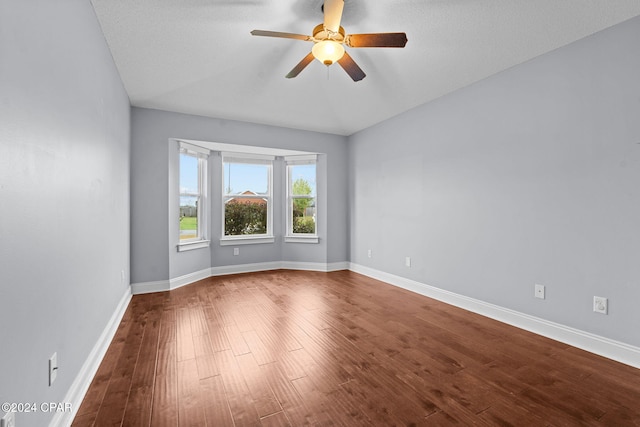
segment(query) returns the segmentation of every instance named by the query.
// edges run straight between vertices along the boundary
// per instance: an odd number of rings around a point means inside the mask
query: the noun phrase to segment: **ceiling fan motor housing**
[[[331,40],[335,41],[339,43],[343,43],[345,39],[345,32],[344,28],[340,25],[338,32],[334,33],[330,32],[325,29],[324,24],[321,23],[314,27],[312,33],[314,39],[319,40]]]

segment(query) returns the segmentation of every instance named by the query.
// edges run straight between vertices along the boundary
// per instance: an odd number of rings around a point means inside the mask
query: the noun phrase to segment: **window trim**
[[[318,199],[317,176],[317,154],[306,155],[286,156],[284,159],[284,166],[286,177],[286,187],[285,202],[286,220],[284,241],[287,243],[319,243],[318,224]],[[307,233],[293,233],[293,200],[297,198],[307,198],[315,200],[315,210],[316,214],[315,225],[315,231],[313,234]],[[291,171],[293,166],[304,165],[309,165],[311,164],[315,165],[316,185],[316,192],[315,196],[294,197],[292,193],[293,189],[293,184]]]
[[[188,251],[198,249],[205,248],[210,246],[210,240],[200,240],[196,241],[192,241],[182,242],[181,243],[177,245],[177,251],[180,252]]]
[[[220,239],[220,246],[244,245],[247,244],[258,244],[275,243],[275,236],[253,235],[241,235],[239,236],[226,236]]]
[[[276,242],[273,227],[273,203],[274,199],[273,194],[273,173],[275,156],[248,153],[226,152],[221,152],[222,175],[221,184],[222,189],[221,204],[221,228],[220,245],[223,246],[239,244],[249,244],[272,243]],[[246,198],[257,199],[263,199],[267,198],[267,234],[239,235],[225,235],[225,209],[227,200],[239,196],[237,195],[227,195],[225,187],[225,164],[232,163],[256,165],[266,165],[268,168],[268,195],[242,195]]]
[[[208,162],[210,150],[196,145],[187,143],[179,140],[178,159],[178,206],[179,208],[181,196],[194,196],[198,198],[197,207],[197,235],[195,238],[182,240],[178,233],[178,240],[177,251],[180,252],[209,247],[211,241],[207,238],[208,232],[208,216],[209,212],[208,199]],[[180,156],[183,154],[197,158],[198,172],[198,193],[183,193],[180,189]]]

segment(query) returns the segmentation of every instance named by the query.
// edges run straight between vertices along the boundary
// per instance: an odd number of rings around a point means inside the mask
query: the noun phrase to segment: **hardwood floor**
[[[640,426],[640,370],[633,368],[348,271],[329,273],[277,271],[210,278],[170,292],[134,296],[76,417],[73,426],[210,426],[395,425]]]

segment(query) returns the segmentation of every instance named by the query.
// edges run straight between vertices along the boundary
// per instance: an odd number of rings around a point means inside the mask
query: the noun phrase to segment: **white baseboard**
[[[211,270],[212,269],[208,268],[203,270],[191,273],[169,280],[169,290],[175,289],[200,280],[205,279],[211,276]]]
[[[148,293],[163,292],[178,288],[197,281],[207,278],[211,276],[209,268],[203,270],[191,273],[168,280],[134,283],[131,284],[131,291],[133,295],[146,294]]]
[[[136,283],[131,283],[131,293],[134,295],[150,293],[158,292],[162,292],[170,290],[170,280],[163,280],[161,281],[156,281]]]
[[[300,262],[282,261],[274,261],[270,262],[232,265],[209,268],[168,280],[136,283],[131,284],[131,290],[133,295],[167,291],[187,285],[209,277],[235,274],[283,269],[314,271],[328,272],[349,269],[349,262],[321,263]]]
[[[131,290],[127,287],[117,307],[97,341],[75,379],[67,392],[63,401],[71,404],[72,411],[68,412],[64,411],[56,412],[49,425],[51,427],[63,427],[70,426],[98,369],[117,330],[132,297]]]
[[[274,262],[253,263],[249,264],[229,265],[227,266],[211,267],[210,272],[210,276],[217,276],[235,274],[254,272],[274,270],[283,268],[280,261],[272,261]]]
[[[395,275],[387,273],[354,263],[350,263],[349,270],[390,284],[482,315],[502,322],[570,345],[584,350],[640,369],[640,348],[553,322],[458,294]]]
[[[280,268],[284,269],[312,271],[327,272],[343,270],[347,270],[349,267],[349,262],[322,263],[297,262],[283,261]]]
[[[328,263],[326,272],[330,272],[344,270],[348,270],[350,265],[349,261],[345,261],[341,262]]]

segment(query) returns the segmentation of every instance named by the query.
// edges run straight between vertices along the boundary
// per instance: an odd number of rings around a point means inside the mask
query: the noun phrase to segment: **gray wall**
[[[126,291],[129,284],[129,103],[90,3],[86,0],[51,1],[47,0],[3,0],[0,4],[0,402],[62,402],[69,388]],[[40,412],[17,415],[16,426],[46,426],[53,414]],[[48,359],[55,351],[58,355],[59,369],[57,381],[48,387]],[[122,269],[125,273],[124,284],[121,280]]]
[[[627,343],[640,346],[640,311],[637,306],[640,299],[640,100],[640,49],[640,18],[634,19],[511,69],[351,136],[350,140],[351,262],[397,275]],[[593,295],[609,297],[609,316],[592,313]],[[547,285],[547,300],[533,299],[534,283]],[[405,256],[412,257],[412,267],[404,267]],[[367,258],[367,249],[372,249],[373,258]]]
[[[291,261],[328,263],[348,260],[348,233],[347,152],[346,137],[277,127],[139,108],[132,108],[132,181],[131,214],[132,234],[131,239],[132,283],[141,283],[167,280],[212,267],[275,261]],[[177,174],[178,156],[177,145],[172,138],[326,153],[320,157],[318,165],[319,182],[326,181],[326,186],[318,188],[320,209],[327,210],[319,225],[320,244],[283,243],[279,240],[273,244],[241,245],[239,256],[232,256],[232,246],[220,246],[218,240],[221,232],[220,213],[220,160],[214,153],[210,159],[212,216],[211,227],[212,242],[210,248],[177,253],[176,248],[178,241],[178,211],[170,206],[177,206]],[[282,218],[282,206],[275,204],[274,218]],[[283,231],[283,224],[275,223],[275,232]],[[274,179],[280,179],[281,174],[275,169]]]

